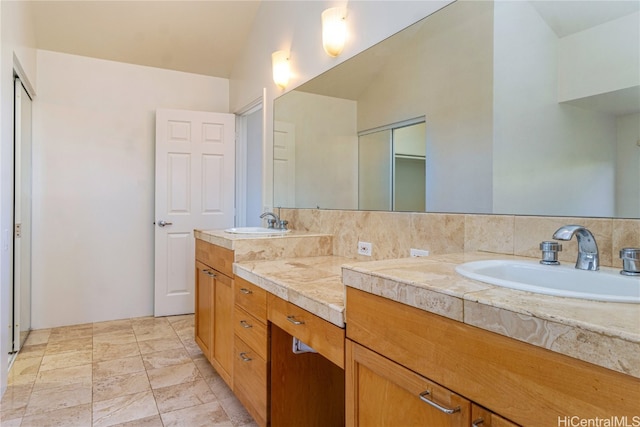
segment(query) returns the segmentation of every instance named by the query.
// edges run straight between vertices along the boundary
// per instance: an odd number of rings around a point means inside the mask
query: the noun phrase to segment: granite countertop
[[[284,259],[302,257],[326,256],[333,254],[333,236],[329,234],[295,231],[293,230],[283,234],[271,235],[241,234],[228,233],[223,230],[194,230],[195,239],[200,239],[215,245],[234,251],[234,262]]]
[[[264,243],[281,241],[285,240],[315,237],[333,237],[329,234],[290,230],[285,233],[280,233],[276,230],[273,234],[245,234],[229,233],[222,230],[194,230],[194,234],[195,238],[232,250],[247,243],[263,242]]]
[[[262,288],[275,295],[304,309],[341,328],[345,328],[345,289],[341,279],[341,266],[352,259],[335,256],[317,256],[313,257],[303,257],[266,261],[258,261],[234,263],[234,274]]]
[[[344,264],[342,280],[345,285],[393,300],[509,337],[636,377],[640,377],[640,304],[602,302],[551,296],[504,288],[468,279],[455,272],[456,265],[466,262],[487,259],[532,259],[522,257],[485,253],[463,253],[419,258],[410,258],[364,262],[353,262]]]
[[[196,237],[235,250],[234,274],[340,327],[345,328],[345,285],[377,295],[505,336],[639,378],[640,374],[640,304],[602,302],[550,296],[504,288],[465,278],[454,271],[457,265],[465,262],[488,259],[517,259],[532,260],[530,258],[488,253],[463,253],[422,257],[360,262],[352,259],[331,255],[331,236],[317,233],[291,232],[284,236],[258,236],[232,235],[220,231],[196,232]]]

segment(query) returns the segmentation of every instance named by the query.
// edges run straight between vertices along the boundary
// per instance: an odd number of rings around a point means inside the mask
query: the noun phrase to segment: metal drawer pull
[[[240,288],[240,292],[244,294],[252,294],[252,291],[246,288]]]
[[[447,414],[452,414],[460,411],[460,407],[459,406],[455,408],[452,409],[444,407],[431,400],[426,398],[426,396],[428,396],[432,393],[428,390],[419,394],[420,399],[426,403],[439,410]]]
[[[241,352],[239,355],[243,362],[248,362],[252,360],[253,359],[248,357],[246,352]]]
[[[252,328],[252,325],[247,322],[248,321],[242,320],[241,319],[240,323],[242,327],[247,329]]]
[[[480,427],[483,423],[484,425],[484,420],[483,418],[479,418],[473,421],[471,426],[474,427]]]
[[[216,277],[216,274],[210,270],[204,270],[205,273],[210,277]]]
[[[290,315],[288,317],[287,315],[287,320],[295,325],[302,325],[305,323],[304,321],[296,320],[295,317],[296,316]]]

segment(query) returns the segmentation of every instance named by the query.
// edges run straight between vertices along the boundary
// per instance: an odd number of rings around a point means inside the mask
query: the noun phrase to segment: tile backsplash
[[[338,210],[304,209],[282,209],[282,218],[288,220],[290,228],[297,230],[329,233],[333,235],[333,254],[360,260],[373,260],[408,257],[411,248],[428,250],[432,254],[480,251],[538,258],[540,254],[539,242],[552,239],[553,232],[565,224],[581,224],[594,234],[599,249],[601,265],[617,267],[622,266],[618,254],[622,247],[640,247],[640,219],[592,218],[467,214],[414,213]],[[575,262],[577,255],[577,243],[575,238],[570,241],[562,241],[563,249],[558,255],[561,262]],[[372,256],[368,257],[357,254],[357,241],[372,242]]]

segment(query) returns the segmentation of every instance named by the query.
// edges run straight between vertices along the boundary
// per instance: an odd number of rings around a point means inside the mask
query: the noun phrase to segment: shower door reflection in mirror
[[[359,146],[358,173],[358,209],[365,210],[424,211],[426,196],[426,124],[422,118],[359,133],[358,142]]]

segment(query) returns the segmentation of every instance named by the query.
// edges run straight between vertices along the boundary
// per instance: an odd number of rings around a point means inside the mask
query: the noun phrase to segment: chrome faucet
[[[282,220],[280,219],[279,215],[272,212],[265,212],[259,216],[262,219],[268,217],[272,217],[267,220],[268,228],[283,230],[286,230],[287,228],[288,221]]]
[[[578,255],[575,268],[585,270],[590,270],[595,271],[599,269],[599,255],[596,241],[592,233],[587,229],[580,225],[567,225],[558,229],[553,235],[553,239],[558,240],[569,241],[575,234],[578,245]]]

